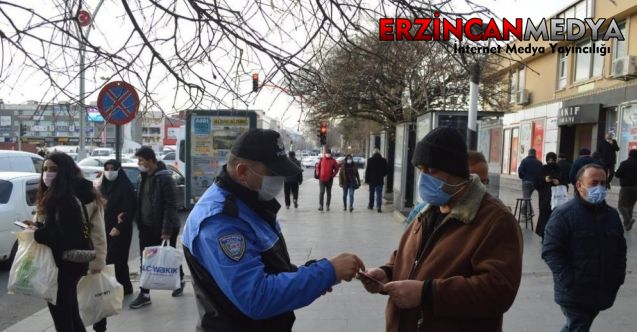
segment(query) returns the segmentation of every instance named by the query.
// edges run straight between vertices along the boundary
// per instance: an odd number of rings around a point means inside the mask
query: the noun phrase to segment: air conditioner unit
[[[612,64],[612,69],[611,76],[618,79],[628,80],[637,77],[637,56],[626,56],[615,59]]]
[[[524,105],[529,103],[529,93],[527,89],[521,89],[517,92],[516,97],[517,95],[516,104],[520,105]]]

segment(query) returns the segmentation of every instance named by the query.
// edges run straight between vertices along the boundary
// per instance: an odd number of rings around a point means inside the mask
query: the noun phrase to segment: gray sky
[[[495,14],[509,19],[518,18],[529,18],[537,20],[555,13],[575,1],[571,0],[477,0],[476,2],[490,8]],[[252,104],[248,105],[248,109],[264,109],[268,115],[274,118],[283,120],[285,126],[293,129],[297,129],[297,122],[301,113],[301,107],[288,96],[273,88],[264,87]],[[28,100],[41,100],[44,93],[41,86],[45,78],[41,75],[34,74],[24,75],[0,84],[0,98],[3,98],[5,103],[22,103]],[[91,40],[98,40],[110,44],[117,44],[116,37],[109,31],[116,31],[117,26],[122,24],[122,19],[118,14],[117,4],[110,0],[106,0],[104,5],[97,17],[95,22],[101,26],[91,33]],[[163,102],[171,105],[163,105],[167,110],[172,107],[173,92],[171,88],[167,87],[167,92]],[[251,78],[247,74],[245,78],[241,77],[240,89],[248,91],[251,89]],[[33,8],[41,8],[49,1],[33,0],[24,0],[22,4],[33,4]],[[88,7],[95,6],[99,0],[87,0]],[[236,102],[235,107],[244,110],[245,105]],[[89,102],[97,99],[96,94],[88,97]],[[261,71],[261,79],[265,73]],[[100,82],[92,82],[94,86]],[[87,86],[92,83],[87,81]],[[2,22],[0,17],[0,28]]]

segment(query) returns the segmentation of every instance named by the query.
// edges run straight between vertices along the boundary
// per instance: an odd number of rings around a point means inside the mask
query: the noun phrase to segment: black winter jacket
[[[605,166],[609,167],[616,164],[616,160],[617,156],[616,152],[620,150],[616,140],[612,139],[612,143],[610,143],[604,139],[598,143],[598,151],[600,154],[602,161],[605,165]]]
[[[614,175],[620,179],[620,186],[625,187],[633,186],[637,186],[637,158],[629,158],[621,163]]]
[[[535,182],[537,178],[540,174],[542,169],[542,163],[534,156],[528,156],[523,159],[518,168],[518,177],[524,181]]]
[[[285,177],[285,183],[296,183],[301,184],[303,180],[303,174],[302,172],[296,175]],[[293,162],[300,168],[301,168],[301,164],[299,160],[293,157],[292,158],[288,158]]]
[[[372,157],[368,159],[365,172],[365,182],[371,186],[384,185],[384,178],[387,174],[388,170],[387,161],[379,153],[375,153]]]
[[[128,261],[128,255],[132,233],[132,224],[135,217],[136,200],[134,187],[128,178],[123,168],[119,168],[118,175],[114,181],[110,181],[103,176],[100,186],[100,191],[102,195],[107,201],[104,213],[105,230],[108,242],[107,261],[112,262]],[[121,234],[112,238],[109,234],[115,227]],[[122,223],[117,222],[119,213],[124,213],[124,218]]]
[[[622,225],[618,212],[605,203],[593,205],[580,198],[576,191],[573,199],[554,210],[545,229],[542,256],[552,271],[554,279],[555,302],[559,305],[589,310],[603,310],[612,306],[619,288],[624,282],[626,271],[627,248]]]
[[[151,196],[151,202],[153,214],[152,221],[152,228],[161,229],[161,233],[168,235],[178,232],[181,225],[177,212],[176,199],[176,185],[169,170],[167,170],[164,162],[158,162],[158,168],[152,176],[152,182],[150,186],[149,192]],[[138,225],[142,225],[141,214],[141,200],[142,190],[149,176],[146,172],[141,172],[141,181],[138,181],[137,199],[136,220]]]

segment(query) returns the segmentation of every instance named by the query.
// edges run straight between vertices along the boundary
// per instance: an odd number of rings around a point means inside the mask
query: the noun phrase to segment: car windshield
[[[4,180],[0,180],[0,204],[7,204],[10,199],[13,185],[12,182]]]
[[[137,187],[137,183],[139,179],[140,172],[138,168],[134,167],[124,167],[124,170],[131,183],[136,187]]]

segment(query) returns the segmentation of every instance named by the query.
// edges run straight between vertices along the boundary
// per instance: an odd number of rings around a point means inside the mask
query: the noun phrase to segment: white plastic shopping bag
[[[154,289],[173,290],[181,287],[179,268],[183,259],[183,255],[179,250],[168,245],[168,241],[163,241],[161,246],[146,247],[143,252],[142,263],[142,268],[140,280],[140,287],[148,289]]]
[[[34,239],[34,232],[31,230],[25,230],[17,234],[18,242],[18,247],[15,258],[10,270],[9,279],[7,288],[9,294],[21,294],[35,297],[43,299],[53,304],[56,304],[58,268],[55,263],[51,250],[48,246],[37,243]]]
[[[85,276],[81,278],[77,286],[77,292],[80,314],[82,321],[85,325],[91,325],[98,322],[104,318],[119,314],[122,309],[122,303],[124,295],[123,286],[118,283],[114,275],[114,269],[113,265],[108,265],[99,273],[93,274],[89,273]]]
[[[567,187],[563,185],[558,185],[560,186],[555,186],[551,187],[551,208],[552,210],[558,207],[568,201],[569,199],[567,195]]]

